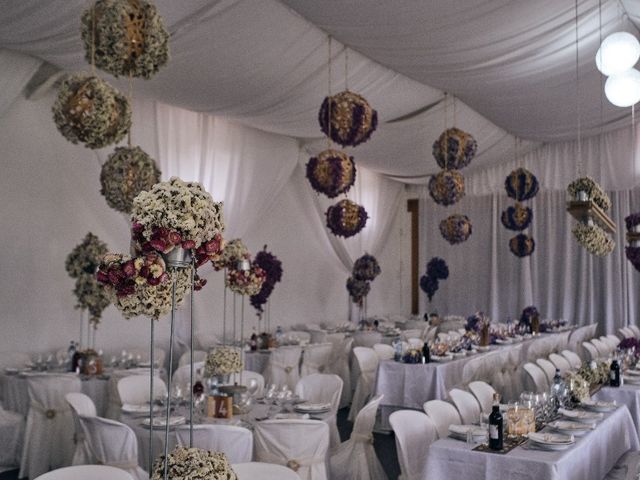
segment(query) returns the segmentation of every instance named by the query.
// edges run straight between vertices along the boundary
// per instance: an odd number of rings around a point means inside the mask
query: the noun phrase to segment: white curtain
[[[4,116],[12,104],[20,94],[29,80],[37,70],[41,64],[41,60],[0,48],[0,71],[3,73],[0,76],[0,117]]]
[[[562,191],[548,191],[539,193],[532,202],[527,202],[534,212],[532,225],[527,232],[536,240],[535,252],[529,257],[519,259],[509,251],[508,240],[517,233],[505,229],[500,222],[501,212],[515,202],[504,194],[496,194],[466,197],[454,207],[446,209],[436,205],[424,190],[421,200],[422,224],[422,250],[421,275],[427,261],[434,256],[443,257],[449,266],[450,275],[447,280],[441,281],[432,303],[428,304],[426,296],[422,294],[426,311],[436,311],[441,314],[454,314],[467,315],[479,310],[485,311],[497,322],[518,316],[527,305],[536,305],[544,318],[565,319],[575,324],[599,323],[601,330],[610,332],[638,318],[640,297],[640,273],[634,270],[624,255],[625,237],[624,218],[631,211],[640,211],[640,188],[630,191],[610,192],[613,207],[609,213],[619,228],[615,236],[616,248],[612,254],[604,258],[590,256],[574,239],[571,229],[575,222],[566,211],[566,194]],[[468,241],[452,247],[442,238],[438,228],[439,221],[455,212],[463,213],[470,217],[474,231]]]

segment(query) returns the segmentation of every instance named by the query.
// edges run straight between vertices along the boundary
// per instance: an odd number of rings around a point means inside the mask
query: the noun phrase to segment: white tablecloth
[[[630,413],[626,406],[622,406],[614,412],[607,415],[594,431],[578,439],[576,445],[565,451],[551,451],[529,450],[519,447],[504,455],[472,451],[466,443],[448,438],[436,441],[429,448],[426,471],[429,479],[457,478],[467,480],[492,480],[506,478],[514,480],[595,480],[602,479],[624,453],[630,449],[637,450],[640,446]]]
[[[614,401],[618,404],[622,405],[626,405],[630,412],[633,419],[636,430],[640,435],[640,386],[636,386],[627,384],[620,387],[604,387],[593,396],[594,400],[607,401]]]

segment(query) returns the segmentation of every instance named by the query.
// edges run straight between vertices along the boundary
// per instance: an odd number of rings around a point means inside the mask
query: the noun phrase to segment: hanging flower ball
[[[313,189],[318,192],[326,195],[330,198],[334,198],[341,194],[346,193],[355,182],[356,171],[355,164],[352,157],[340,151],[329,149],[321,152],[317,157],[312,157],[306,165],[306,175]]]
[[[54,120],[59,131],[67,140],[75,144],[82,142],[87,148],[98,149],[120,141],[128,132],[131,126],[131,111],[130,106],[126,98],[106,82],[97,77],[85,74],[78,74],[69,77],[63,82],[59,90],[57,98],[52,108]]]
[[[349,277],[346,283],[346,287],[353,302],[354,303],[360,303],[361,300],[369,294],[370,290],[370,283],[365,280],[359,280],[353,277]]]
[[[251,263],[250,270],[238,270],[234,268],[228,270],[225,282],[227,288],[228,288],[233,292],[238,294],[251,296],[259,293],[266,278],[266,272],[254,263]]]
[[[449,275],[449,269],[447,264],[445,260],[441,258],[437,257],[433,257],[427,264],[426,269],[426,275],[435,278],[439,280],[446,280]]]
[[[353,277],[358,280],[373,281],[381,272],[380,266],[376,258],[369,254],[366,253],[357,259],[354,263],[352,270]]]
[[[91,65],[94,60],[97,67],[115,76],[127,76],[149,78],[168,62],[169,56],[168,44],[169,36],[162,18],[158,13],[154,5],[144,0],[98,0],[93,6],[85,11],[82,17],[81,33],[85,51],[85,58]]]
[[[533,216],[533,212],[531,208],[522,206],[520,203],[516,203],[515,207],[511,206],[502,212],[501,221],[504,227],[510,230],[517,231],[525,230],[531,224]]]
[[[611,253],[615,247],[615,241],[601,228],[594,224],[586,224],[581,222],[576,224],[572,230],[572,232],[579,244],[590,253],[597,256],[605,256]]]
[[[154,185],[159,182],[161,173],[153,159],[139,147],[116,147],[115,152],[110,155],[102,167],[100,176],[101,188],[100,192],[105,198],[109,206],[115,210],[129,214],[132,210],[133,200],[141,191],[148,191]]]
[[[461,243],[467,240],[472,233],[472,225],[469,219],[466,215],[458,214],[454,214],[441,221],[439,227],[442,237],[448,242],[453,245]]]
[[[377,127],[377,113],[362,96],[347,90],[325,98],[319,112],[319,121],[322,131],[336,143],[344,147],[349,146],[354,147],[368,140]]]
[[[598,183],[589,176],[585,176],[577,179],[570,183],[567,189],[568,194],[575,199],[580,191],[586,194],[587,198],[591,200],[603,210],[608,211],[611,207],[611,200],[607,194]]]
[[[347,238],[357,234],[365,227],[368,216],[365,208],[347,199],[345,199],[329,207],[326,213],[327,221],[327,226],[332,233],[337,236],[341,236]]]
[[[476,140],[469,134],[455,127],[445,130],[433,144],[432,153],[438,165],[443,169],[456,170],[461,169],[469,165],[476,153],[478,146]]]
[[[505,178],[505,188],[509,197],[514,199],[517,201],[525,201],[535,197],[539,190],[539,183],[535,175],[523,168],[519,168],[513,171]]]
[[[431,177],[428,186],[430,195],[436,203],[445,206],[453,205],[463,198],[465,193],[464,178],[457,170],[444,170]]]
[[[513,254],[520,258],[531,255],[535,249],[535,242],[533,238],[525,234],[519,234],[514,237],[510,239],[509,244],[510,249]]]

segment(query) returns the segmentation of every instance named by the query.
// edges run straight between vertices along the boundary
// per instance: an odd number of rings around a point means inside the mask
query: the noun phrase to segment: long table
[[[448,438],[438,440],[429,447],[424,479],[443,478],[458,478],[466,480],[492,480],[502,478],[517,480],[567,480],[602,479],[622,455],[631,449],[638,450],[640,443],[630,413],[626,406],[622,405],[603,419],[594,430],[583,437],[576,438],[576,444],[566,451],[543,451],[518,447],[506,454],[497,454],[474,451],[464,442]]]

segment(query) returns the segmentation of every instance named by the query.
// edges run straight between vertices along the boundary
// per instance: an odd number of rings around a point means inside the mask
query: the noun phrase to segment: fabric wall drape
[[[624,218],[631,211],[640,211],[640,188],[629,191],[610,192],[613,206],[609,214],[619,227],[615,236],[616,248],[612,254],[604,258],[590,256],[575,240],[570,230],[575,222],[565,210],[566,196],[564,191],[541,191],[530,204],[534,212],[533,224],[528,231],[536,241],[536,251],[529,257],[518,259],[509,251],[508,240],[517,233],[505,229],[500,222],[501,212],[514,201],[503,194],[467,196],[453,208],[446,209],[435,204],[424,190],[421,198],[422,224],[422,266],[433,256],[444,258],[449,265],[450,277],[443,282],[430,305],[423,294],[425,311],[436,311],[441,314],[458,314],[466,316],[478,310],[487,312],[494,320],[501,321],[516,317],[527,305],[536,305],[543,317],[554,319],[561,318],[577,324],[598,322],[602,331],[615,331],[630,321],[636,323],[640,312],[638,306],[640,299],[640,275],[625,258]],[[438,222],[455,211],[468,215],[473,223],[473,233],[467,241],[451,247],[440,235]]]
[[[23,90],[26,84],[41,65],[42,61],[34,57],[27,56],[9,51],[5,49],[0,49],[0,71],[3,73],[0,76],[0,118],[4,115]]]

